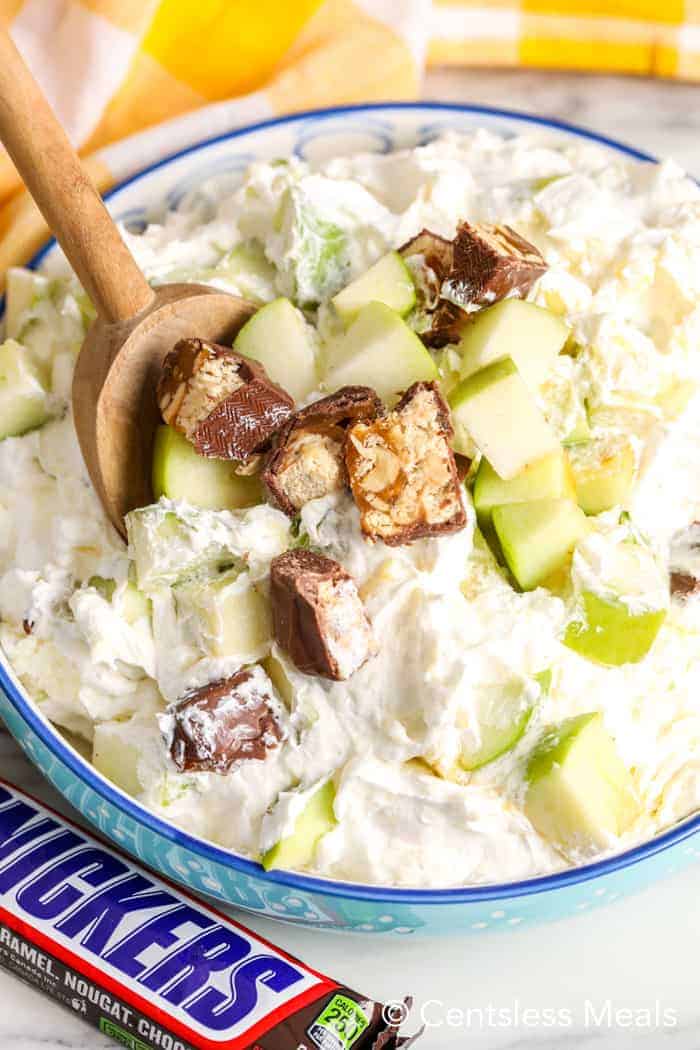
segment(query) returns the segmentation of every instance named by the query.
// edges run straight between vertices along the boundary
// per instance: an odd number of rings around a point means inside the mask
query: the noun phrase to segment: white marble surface
[[[638,1047],[696,1050],[700,1045],[700,999],[697,973],[700,944],[700,869],[690,870],[640,895],[605,909],[548,927],[445,941],[383,940],[315,934],[260,921],[245,920],[311,964],[379,997],[394,998],[411,991],[430,1026],[419,1046],[425,1050],[524,1050],[533,1046],[554,1050],[626,1050]],[[700,176],[700,87],[632,80],[523,73],[432,73],[426,85],[426,96],[526,110],[576,122],[659,154],[670,155]],[[0,973],[0,1050],[99,1050],[114,1045],[12,978]],[[56,804],[57,799],[7,735],[0,735],[0,770],[5,777]],[[655,1023],[665,1013],[667,1025]]]

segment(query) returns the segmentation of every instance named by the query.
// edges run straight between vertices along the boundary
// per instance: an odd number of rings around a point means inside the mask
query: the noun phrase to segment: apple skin
[[[475,477],[473,491],[473,500],[479,523],[482,527],[490,524],[494,506],[511,503],[528,502],[541,499],[576,498],[572,473],[565,450],[557,450],[527,467],[513,479],[506,481],[500,478],[486,458],[482,458]]]
[[[263,497],[260,481],[257,477],[235,475],[230,462],[200,456],[189,441],[172,427],[163,424],[157,427],[152,464],[152,488],[156,499],[165,496],[171,499],[181,499],[194,506],[214,510],[236,509],[252,506],[262,501]]]
[[[602,447],[593,439],[592,443],[584,444],[571,452],[571,462],[577,501],[587,515],[596,515],[616,507],[626,505],[632,489],[636,473],[636,457],[632,444],[627,441],[621,441],[611,448]],[[587,449],[599,447],[599,452],[594,454],[593,462],[589,462]]]
[[[512,356],[519,371],[531,389],[536,390],[545,379],[555,359],[566,343],[570,330],[564,321],[550,310],[526,301],[512,298],[504,300],[479,311],[464,328],[457,348],[462,357],[461,377],[466,378],[495,361],[508,355]]]
[[[296,821],[293,833],[279,841],[265,853],[261,860],[262,866],[267,870],[282,868],[288,870],[295,870],[306,867],[312,863],[317,844],[321,837],[334,828],[337,823],[334,812],[335,786],[330,779],[309,799],[305,808]]]
[[[402,317],[406,316],[416,304],[416,289],[410,269],[398,251],[392,251],[383,256],[360,276],[345,287],[332,298],[331,303],[346,326],[356,317],[362,307],[373,301],[382,303],[394,310]]]
[[[474,772],[503,756],[517,745],[524,735],[530,723],[537,703],[548,694],[551,683],[552,675],[550,670],[545,670],[533,676],[540,687],[540,695],[538,699],[519,709],[510,723],[504,726],[490,724],[486,721],[482,726],[482,738],[480,746],[470,752],[463,749],[458,763],[465,772]]]
[[[353,321],[343,334],[328,341],[324,348],[326,370],[322,381],[325,391],[332,392],[346,385],[361,384],[371,386],[384,401],[391,402],[415,382],[422,381],[430,382],[439,379],[438,368],[431,355],[414,331],[408,326],[397,312],[380,302],[372,301],[360,309]]]
[[[609,846],[634,823],[641,810],[630,774],[620,758],[613,740],[607,731],[599,712],[591,712],[569,718],[545,731],[531,754],[526,770],[525,813],[538,832],[571,859],[585,858]]]
[[[311,328],[300,311],[286,298],[280,297],[259,308],[239,331],[232,346],[238,352],[261,363],[272,380],[280,385],[297,401],[302,400],[318,386],[318,379],[315,337]]]
[[[460,381],[450,392],[448,399],[456,434],[464,433],[470,437],[501,479],[510,481],[532,464],[546,456],[558,451],[561,447],[540,409],[535,397],[520,374],[512,358],[505,357],[491,363]]]
[[[463,749],[459,759],[459,765],[467,772],[474,772],[489,764],[508,752],[516,745],[523,736],[530,722],[534,709],[534,705],[528,705],[511,724],[504,728],[486,724],[482,726],[482,741],[479,747],[470,752]]]
[[[638,663],[647,655],[666,617],[666,609],[653,610],[641,613],[632,613],[624,603],[618,600],[604,599],[590,591],[582,591],[583,619],[570,622],[563,639],[563,644],[590,661],[606,666],[621,666],[628,663]]]
[[[573,501],[564,499],[549,499],[501,505],[493,508],[493,525],[506,562],[518,585],[524,591],[531,590],[541,585],[566,562],[578,541],[584,534],[588,527],[585,515]]]

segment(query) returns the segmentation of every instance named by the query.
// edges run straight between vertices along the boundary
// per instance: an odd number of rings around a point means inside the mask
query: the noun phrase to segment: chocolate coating
[[[257,665],[240,670],[231,676],[190,691],[168,709],[172,722],[170,751],[173,761],[180,772],[196,772],[227,773],[236,761],[251,759],[264,759],[268,751],[277,746],[281,738],[281,729],[272,709],[273,688],[263,669]]]
[[[370,625],[353,579],[339,563],[322,555],[303,549],[295,549],[276,557],[271,564],[270,585],[274,633],[277,642],[288,654],[300,671],[334,680],[345,680],[371,655],[374,645]]]
[[[547,265],[536,247],[507,225],[471,224],[462,222],[453,241],[449,241],[431,231],[425,229],[399,250],[406,259],[421,257],[423,263],[416,271],[420,310],[430,323],[420,336],[429,347],[438,348],[457,341],[475,308],[491,305],[506,296],[525,297],[538,277],[546,271]]]
[[[257,453],[267,448],[272,436],[288,418],[293,410],[294,402],[290,395],[271,380],[262,365],[226,347],[199,339],[187,339],[179,341],[165,359],[157,391],[158,402],[165,421],[179,430],[190,440],[199,454],[207,457],[246,462]]]
[[[373,419],[383,411],[382,402],[371,388],[362,386],[346,386],[332,394],[301,409],[285,423],[276,436],[273,449],[262,476],[274,504],[292,518],[309,499],[318,498],[348,486],[344,458],[345,431],[350,424],[359,419]]]
[[[371,423],[358,423],[349,430],[346,445],[346,460],[353,496],[360,512],[362,530],[369,539],[382,541],[390,546],[404,545],[421,538],[460,531],[467,521],[455,458],[449,443],[453,433],[449,409],[436,383],[418,382],[409,388],[393,411]]]

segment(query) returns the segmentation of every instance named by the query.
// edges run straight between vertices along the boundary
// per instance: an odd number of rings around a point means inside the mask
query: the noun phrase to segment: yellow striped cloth
[[[100,189],[202,136],[201,107],[208,105],[206,126],[208,135],[280,113],[333,104],[417,97],[424,64],[524,65],[653,74],[700,79],[700,0],[558,0],[520,0],[242,0],[0,0],[0,13],[87,164]],[[0,151],[0,276],[10,263],[23,261],[45,237],[46,230],[24,192],[8,158]],[[166,121],[161,134],[133,134]]]

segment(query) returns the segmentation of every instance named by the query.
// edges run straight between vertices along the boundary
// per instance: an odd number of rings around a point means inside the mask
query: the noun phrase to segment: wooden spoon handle
[[[153,293],[131,254],[46,99],[6,31],[0,29],[0,137],[29,191],[59,243],[102,319],[108,322],[126,321],[142,311],[153,300]]]

